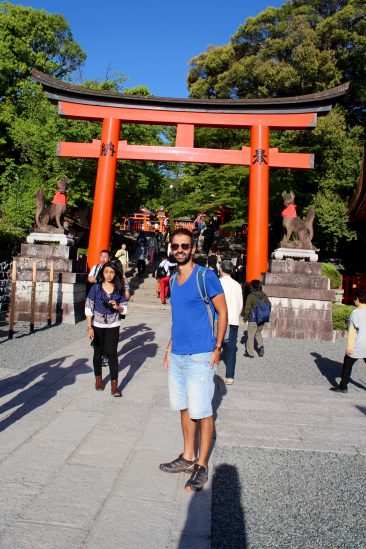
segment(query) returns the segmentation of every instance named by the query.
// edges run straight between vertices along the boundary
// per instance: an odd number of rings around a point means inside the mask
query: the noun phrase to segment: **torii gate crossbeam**
[[[330,110],[333,101],[347,90],[348,84],[327,91],[300,97],[237,101],[146,98],[94,91],[63,83],[33,70],[33,77],[41,83],[50,99],[58,101],[60,114],[71,118],[102,121],[102,140],[94,140],[90,143],[58,143],[57,155],[67,157],[98,158],[98,167],[89,244],[88,264],[97,263],[100,249],[109,248],[117,164],[118,160],[146,160],[164,162],[186,162],[241,165],[249,165],[249,195],[247,261],[247,281],[258,277],[267,270],[268,247],[269,168],[293,168],[308,169],[314,166],[313,154],[302,153],[281,153],[276,149],[269,147],[270,129],[292,129],[313,128],[316,124],[317,113],[322,114]],[[194,131],[195,127],[250,128],[250,147],[243,147],[240,151],[194,148]],[[177,126],[175,147],[137,145],[130,145],[120,138],[124,123],[167,125]]]

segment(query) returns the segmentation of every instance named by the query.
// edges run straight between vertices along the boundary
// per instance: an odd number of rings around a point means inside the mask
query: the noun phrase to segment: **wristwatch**
[[[222,352],[222,347],[221,346],[217,346],[217,344],[214,348],[214,350],[219,350],[217,351]]]

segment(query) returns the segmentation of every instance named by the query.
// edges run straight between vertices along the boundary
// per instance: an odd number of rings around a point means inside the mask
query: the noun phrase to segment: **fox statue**
[[[288,194],[285,190],[282,194],[285,207],[281,214],[283,218],[283,225],[285,232],[283,239],[280,244],[281,247],[290,248],[296,248],[312,250],[316,250],[312,243],[313,233],[313,223],[315,215],[314,208],[311,206],[308,211],[305,221],[303,221],[297,217],[296,206],[294,203],[295,195],[291,190]],[[295,234],[296,240],[290,241],[291,234]]]
[[[70,183],[65,179],[62,178],[57,181],[57,191],[55,194],[51,204],[45,205],[43,192],[40,188],[37,192],[35,197],[36,203],[35,221],[38,228],[49,232],[49,223],[56,222],[56,224],[59,229],[64,229],[61,220],[66,211],[67,201],[67,189]]]

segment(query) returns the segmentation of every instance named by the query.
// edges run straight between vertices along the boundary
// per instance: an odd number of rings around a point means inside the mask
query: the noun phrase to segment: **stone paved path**
[[[178,547],[186,524],[186,510],[192,497],[183,490],[184,478],[180,475],[166,475],[158,470],[158,463],[175,458],[181,444],[177,414],[170,413],[167,397],[166,372],[162,367],[162,357],[169,337],[170,321],[168,316],[137,313],[130,317],[121,333],[120,356],[122,400],[110,397],[109,383],[103,393],[94,391],[91,364],[92,350],[85,338],[33,364],[19,373],[0,368],[0,547],[8,549],[37,548],[107,548],[128,547],[147,548]],[[207,541],[210,533],[210,489],[199,495],[203,505],[204,529],[197,530],[197,523],[185,530],[185,540],[192,547],[190,540],[203,535]]]
[[[285,340],[267,341],[265,358],[251,361],[242,357],[244,346],[240,345],[235,385],[227,388],[218,376],[215,403],[217,418],[217,436],[210,464],[211,477],[209,485],[203,492],[193,495],[184,492],[185,475],[166,475],[158,470],[158,463],[175,457],[181,445],[178,415],[169,411],[165,372],[161,365],[170,327],[170,316],[137,309],[129,315],[121,330],[120,359],[122,399],[113,399],[109,393],[109,383],[103,393],[94,392],[91,365],[92,349],[84,338],[33,362],[30,345],[29,365],[18,372],[15,365],[0,368],[0,549],[131,548],[220,548],[327,547],[366,548],[365,522],[366,378],[364,364],[357,365],[353,378],[355,382],[347,396],[329,393],[329,384],[338,374],[344,343],[325,344]],[[211,538],[211,487],[213,481]]]

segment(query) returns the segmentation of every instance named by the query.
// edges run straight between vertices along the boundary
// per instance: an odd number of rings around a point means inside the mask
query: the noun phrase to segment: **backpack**
[[[264,298],[260,298],[258,302],[252,309],[250,312],[248,319],[249,322],[256,322],[258,326],[270,321],[271,305],[267,302],[266,302]]]
[[[218,318],[216,311],[213,314],[210,304],[210,300],[207,294],[206,286],[205,281],[205,273],[207,269],[201,266],[198,266],[196,277],[197,288],[199,292],[201,298],[204,302],[206,306],[207,313],[212,330],[213,338],[215,334],[215,322]],[[175,272],[171,277],[169,282],[170,292],[171,293],[174,282],[179,272]]]
[[[166,270],[163,266],[159,266],[156,271],[156,279],[165,278],[168,274]]]

